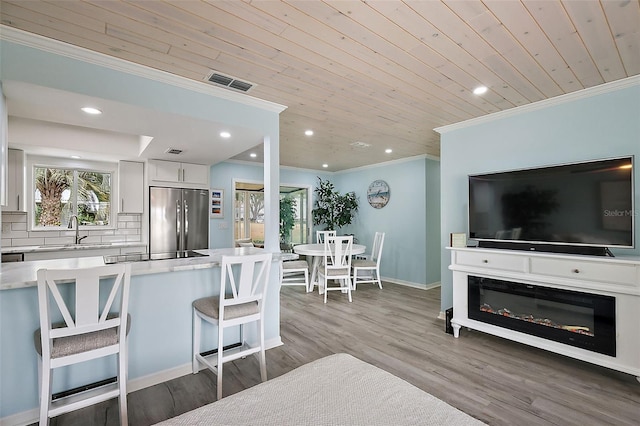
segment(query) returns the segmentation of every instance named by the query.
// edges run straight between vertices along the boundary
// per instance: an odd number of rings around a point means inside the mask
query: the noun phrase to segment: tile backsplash
[[[74,242],[75,230],[27,231],[27,213],[6,213],[2,212],[2,218],[1,247],[33,246],[69,244]],[[90,230],[80,229],[80,236],[87,236],[81,243],[86,244],[92,244],[123,242],[142,242],[141,214],[118,214],[116,228]]]

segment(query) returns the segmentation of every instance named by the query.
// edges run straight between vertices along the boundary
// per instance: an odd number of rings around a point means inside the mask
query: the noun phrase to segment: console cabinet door
[[[119,161],[119,195],[120,199],[118,213],[143,213],[144,199],[144,164],[139,162],[125,161]]]
[[[25,155],[24,151],[15,149],[8,149],[7,154],[8,166],[7,170],[8,174],[7,179],[7,204],[2,209],[3,211],[12,212],[26,212],[25,193]]]

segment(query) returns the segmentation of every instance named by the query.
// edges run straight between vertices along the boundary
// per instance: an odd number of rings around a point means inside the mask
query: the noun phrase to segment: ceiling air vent
[[[255,86],[255,84],[248,82],[240,80],[234,77],[222,74],[216,71],[211,71],[206,78],[207,81],[221,86],[237,90],[243,92],[247,92]]]
[[[174,154],[181,154],[183,151],[180,149],[172,148],[168,148],[165,152],[165,153]]]

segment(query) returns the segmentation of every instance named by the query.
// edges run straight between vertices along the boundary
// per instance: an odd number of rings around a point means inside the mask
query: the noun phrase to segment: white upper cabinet
[[[119,199],[118,213],[143,213],[144,203],[144,163],[128,161],[120,161],[118,169],[119,171],[118,181],[119,191]]]
[[[209,166],[198,164],[185,163],[161,160],[149,160],[149,176],[150,184],[156,183],[162,185],[173,184],[188,184],[186,185],[202,188],[208,188],[209,174]]]
[[[26,212],[25,187],[25,155],[24,151],[15,149],[7,149],[7,155],[8,166],[7,170],[8,174],[7,179],[7,204],[1,208],[3,211],[12,212]]]
[[[208,187],[209,167],[205,165],[184,163],[180,163],[182,170],[182,182],[189,183],[200,184],[204,185]]]

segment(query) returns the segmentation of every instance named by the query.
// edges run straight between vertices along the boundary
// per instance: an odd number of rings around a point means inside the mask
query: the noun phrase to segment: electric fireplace
[[[616,357],[615,297],[533,285],[468,275],[468,318],[603,354]]]

